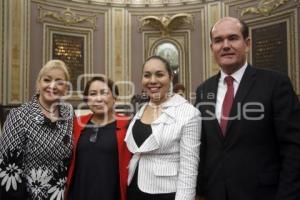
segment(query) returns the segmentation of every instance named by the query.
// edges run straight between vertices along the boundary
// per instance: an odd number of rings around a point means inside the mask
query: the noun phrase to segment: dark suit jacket
[[[259,69],[247,66],[234,100],[230,116],[235,118],[228,122],[226,137],[222,136],[218,121],[214,118],[215,114],[215,107],[218,83],[220,77],[220,73],[204,82],[197,90],[196,106],[200,109],[203,118],[200,154],[200,161],[197,188],[197,195],[206,196],[207,200],[300,200],[300,105],[288,77],[282,74],[276,72]]]

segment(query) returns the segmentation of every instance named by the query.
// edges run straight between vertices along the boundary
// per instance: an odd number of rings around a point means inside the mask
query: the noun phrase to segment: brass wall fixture
[[[89,22],[92,25],[93,29],[96,29],[96,22],[97,18],[96,15],[90,16],[81,16],[72,11],[70,8],[66,8],[66,9],[60,12],[56,12],[48,10],[45,9],[40,6],[38,6],[39,12],[39,16],[38,18],[40,22],[42,22],[46,20],[46,18],[51,18],[58,21],[62,23],[66,26],[70,26],[76,24],[85,22]]]
[[[194,27],[193,15],[186,13],[180,13],[172,16],[165,15],[161,16],[146,16],[139,19],[140,23],[140,31],[142,31],[147,27],[152,27],[152,28],[160,30],[162,36],[169,36],[172,31],[177,29],[183,25],[189,25],[187,26],[191,29],[195,28]]]
[[[261,0],[258,4],[258,6],[256,7],[249,7],[242,10],[241,15],[242,16],[246,15],[247,14],[257,14],[267,16],[269,15],[275,10],[279,7],[283,5],[289,1],[290,0]]]

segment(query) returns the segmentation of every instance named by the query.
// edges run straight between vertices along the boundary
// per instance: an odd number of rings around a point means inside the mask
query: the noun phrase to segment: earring
[[[174,96],[173,95],[173,82],[171,82],[170,85],[168,92],[168,95],[167,93],[168,97]]]

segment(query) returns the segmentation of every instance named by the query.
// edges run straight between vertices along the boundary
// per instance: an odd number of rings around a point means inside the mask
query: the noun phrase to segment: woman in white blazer
[[[169,91],[173,76],[171,68],[168,62],[163,58],[159,56],[153,56],[147,59],[143,67],[143,75],[142,82],[143,88],[149,95],[150,101],[144,105],[136,114],[130,124],[125,139],[125,141],[129,150],[133,155],[129,165],[128,188],[127,200],[194,200],[199,159],[199,152],[201,129],[200,112],[185,99],[179,95],[169,95]]]

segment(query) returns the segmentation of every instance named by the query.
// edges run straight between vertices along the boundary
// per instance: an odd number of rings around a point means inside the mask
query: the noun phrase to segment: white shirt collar
[[[239,84],[242,78],[248,64],[247,65],[247,60],[244,65],[242,67],[232,74],[230,75],[234,78],[234,82],[235,81]],[[228,76],[224,71],[223,72],[221,68],[221,72],[220,81],[222,81],[225,85],[224,79],[227,75]]]

